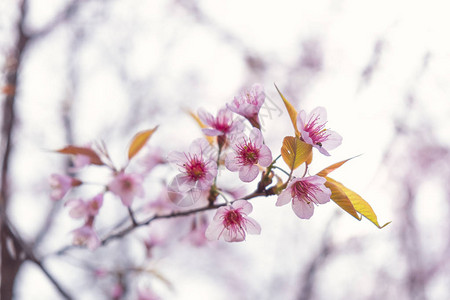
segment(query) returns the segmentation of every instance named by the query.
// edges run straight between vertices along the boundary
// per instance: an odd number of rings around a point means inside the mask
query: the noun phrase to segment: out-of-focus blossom
[[[203,133],[208,136],[213,136],[228,135],[232,134],[237,131],[242,131],[244,128],[243,124],[239,121],[233,120],[233,116],[231,110],[224,108],[219,110],[216,117],[202,109],[198,110],[198,115],[201,121],[212,128],[206,128],[202,129]]]
[[[145,207],[145,212],[150,212],[154,214],[164,214],[173,211],[176,206],[174,205],[169,197],[167,187],[164,187],[156,199],[152,201],[148,202],[148,203]]]
[[[184,240],[197,247],[200,247],[206,244],[208,241],[205,236],[205,232],[209,224],[209,223],[205,216],[203,215],[198,218],[195,216],[196,217],[192,220],[192,224],[191,231],[185,236]]]
[[[326,203],[330,200],[331,192],[324,184],[326,182],[325,178],[316,175],[311,177],[295,178],[290,182],[285,190],[281,192],[277,199],[276,206],[281,206],[287,204],[292,200],[292,207],[294,212],[299,218],[308,219],[314,214],[314,204],[322,204]]]
[[[86,246],[91,250],[95,250],[100,245],[100,241],[96,233],[90,224],[86,224],[81,227],[73,231],[74,236],[73,237],[73,244],[75,245]]]
[[[146,253],[147,258],[152,258],[153,256],[153,250],[155,247],[163,245],[165,243],[165,239],[161,234],[155,233],[152,231],[143,241],[145,247]]]
[[[158,296],[151,290],[147,288],[143,288],[145,289],[139,289],[138,294],[138,300],[159,300],[162,299]]]
[[[307,143],[318,149],[322,154],[329,156],[328,151],[334,149],[339,146],[342,142],[342,137],[336,132],[325,128],[327,121],[327,113],[325,107],[317,107],[307,116],[305,111],[303,110],[300,111],[297,116],[297,126],[303,140]]]
[[[79,180],[66,175],[56,174],[52,174],[49,180],[52,191],[51,192],[51,199],[55,201],[61,200],[68,192],[71,188],[75,186],[79,186],[82,182]]]
[[[102,278],[106,276],[107,274],[108,276],[108,270],[107,270],[103,268],[98,268],[94,270],[94,276],[98,278]]]
[[[176,176],[168,188],[170,198],[175,204],[184,206],[185,204],[190,205],[197,201],[203,192],[209,190],[217,174],[217,164],[211,157],[211,147],[205,139],[196,139],[191,145],[188,153],[184,152],[172,152],[169,156],[169,161],[178,165],[180,173]],[[191,200],[186,202],[186,199]]]
[[[209,240],[216,240],[221,237],[228,242],[237,242],[245,240],[246,234],[260,234],[261,228],[259,224],[253,219],[247,216],[253,210],[252,206],[248,201],[242,200],[238,200],[231,205],[223,207],[219,207],[211,223],[206,230],[205,235]]]
[[[244,134],[242,134],[236,137],[232,144],[233,152],[227,155],[225,162],[227,169],[234,172],[239,171],[239,176],[242,181],[247,182],[253,181],[257,176],[259,172],[258,164],[264,167],[268,167],[272,161],[272,155],[270,150],[263,142],[263,138],[260,130],[256,128],[253,128],[248,139]]]
[[[138,165],[140,170],[139,173],[140,173],[144,176],[146,176],[158,165],[166,163],[166,162],[165,158],[161,155],[162,151],[160,148],[154,147],[147,147],[144,155],[138,159],[137,165]]]
[[[71,199],[64,205],[70,207],[69,215],[73,218],[80,218],[95,217],[98,213],[103,203],[103,194],[101,193],[96,196],[89,201],[85,201],[81,199]]]
[[[231,104],[227,104],[227,108],[236,113],[243,116],[250,121],[253,126],[260,129],[258,114],[264,102],[265,98],[265,94],[263,88],[260,84],[254,84],[250,89],[243,92],[237,97],[235,97]]]
[[[108,189],[113,193],[119,197],[124,205],[128,207],[131,206],[132,202],[135,197],[144,197],[144,190],[142,184],[143,180],[141,176],[142,175],[129,173],[119,172],[114,178],[108,185]]]
[[[119,299],[123,296],[124,290],[122,284],[120,282],[116,282],[118,283],[114,284],[111,290],[111,295],[112,299]]]

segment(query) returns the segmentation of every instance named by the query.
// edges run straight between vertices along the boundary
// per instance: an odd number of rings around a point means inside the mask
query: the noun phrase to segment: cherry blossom
[[[315,174],[314,176],[299,178],[294,178],[288,185],[286,189],[282,191],[277,200],[276,206],[281,206],[287,204],[292,200],[292,207],[295,214],[302,219],[308,219],[314,214],[314,204],[322,204],[326,203],[330,200],[331,192],[324,184],[326,179]]]
[[[139,174],[134,174],[130,173],[118,172],[114,178],[108,185],[108,190],[115,194],[115,195],[119,196],[123,204],[128,207],[131,206],[133,200],[136,196],[140,197],[144,197],[144,190],[142,185],[143,179]]]
[[[51,199],[55,201],[61,200],[68,192],[71,188],[75,186],[78,186],[82,183],[79,180],[66,175],[56,174],[52,174],[49,180],[51,188],[52,188],[51,195]]]
[[[251,182],[257,177],[259,170],[258,164],[263,167],[268,167],[272,161],[272,155],[270,150],[267,146],[263,144],[263,138],[260,130],[256,128],[253,128],[248,139],[244,134],[242,134],[236,137],[232,144],[233,152],[226,155],[225,165],[227,169],[233,172],[239,171],[239,178],[245,182]]]
[[[70,207],[69,215],[73,218],[80,218],[95,217],[98,213],[103,203],[103,194],[99,194],[87,202],[81,199],[71,199],[64,205]]]
[[[192,204],[198,200],[204,191],[208,191],[212,185],[217,173],[217,163],[211,158],[211,149],[208,142],[204,139],[197,139],[192,143],[188,152],[172,152],[169,156],[168,161],[177,164],[181,173],[176,176],[168,187],[169,195],[171,200],[178,205],[183,206]]]
[[[342,137],[336,132],[325,128],[327,121],[327,115],[325,107],[316,107],[307,117],[305,111],[303,110],[300,111],[297,116],[297,126],[303,140],[307,143],[318,149],[322,154],[329,156],[328,151],[334,149],[339,146],[342,142]]]
[[[74,236],[73,239],[73,244],[76,245],[80,245],[87,246],[89,250],[94,250],[100,246],[100,241],[96,233],[90,224],[86,224],[81,227],[73,231]]]
[[[237,242],[245,240],[246,234],[260,234],[261,228],[259,224],[247,215],[252,212],[252,206],[248,201],[242,200],[238,200],[231,205],[222,207],[219,207],[211,223],[206,230],[205,235],[209,240],[217,240],[221,237],[228,242]]]
[[[221,108],[218,112],[216,117],[202,109],[199,110],[198,113],[200,120],[211,128],[203,128],[202,130],[205,135],[210,136],[214,136],[229,135],[237,131],[242,131],[244,127],[242,123],[236,120],[233,120],[232,111],[226,108]]]
[[[159,300],[162,299],[158,296],[151,290],[147,288],[143,288],[145,289],[139,289],[138,294],[138,300]]]
[[[227,108],[236,113],[244,117],[249,120],[251,124],[255,127],[260,128],[260,122],[259,124],[258,114],[264,102],[265,98],[265,94],[263,88],[260,84],[254,84],[250,89],[243,92],[237,97],[235,97],[231,104],[227,104]]]

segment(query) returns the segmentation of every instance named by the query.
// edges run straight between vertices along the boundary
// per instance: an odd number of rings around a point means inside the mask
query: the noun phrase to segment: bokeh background
[[[294,1],[92,0],[5,0],[0,2],[0,45],[2,125],[1,155],[2,161],[2,220],[8,219],[41,263],[74,299],[112,299],[113,288],[119,283],[128,287],[121,299],[137,299],[138,290],[152,289],[163,299],[450,299],[450,137],[450,55],[448,1],[377,1],[345,0]],[[215,242],[197,248],[185,240],[192,219],[185,218],[172,222],[159,221],[95,251],[65,247],[71,244],[71,232],[81,224],[70,218],[62,202],[54,203],[50,200],[49,174],[67,170],[69,163],[65,158],[50,151],[68,144],[85,145],[94,141],[104,140],[114,159],[121,162],[131,137],[139,130],[160,126],[150,143],[163,156],[175,149],[187,149],[192,140],[203,135],[186,111],[202,107],[213,113],[255,82],[263,83],[267,97],[262,119],[264,136],[274,155],[278,155],[283,137],[292,134],[290,121],[274,86],[274,82],[297,109],[310,110],[319,105],[327,108],[330,127],[344,137],[343,144],[327,158],[315,153],[311,174],[337,161],[362,154],[333,173],[333,177],[361,195],[372,205],[381,223],[393,222],[381,230],[366,220],[358,221],[331,203],[318,207],[313,218],[307,221],[298,219],[289,206],[275,207],[275,197],[253,199],[253,215],[262,225],[262,236],[249,236],[246,242],[235,244]],[[27,260],[20,264],[14,286],[14,299],[64,299],[36,262]],[[146,198],[137,204],[143,206],[158,198],[165,182],[174,174],[174,168],[163,166],[153,170],[146,185]],[[98,223],[100,235],[107,235],[126,215],[111,197]],[[165,241],[155,248],[151,259],[146,257],[142,241],[150,234]],[[2,260],[2,284],[7,284],[5,267]],[[239,183],[232,177],[227,184],[237,187]],[[93,275],[97,269],[107,270],[105,275]],[[2,251],[7,251],[6,239],[2,239]],[[254,183],[243,186],[249,191],[255,188]],[[98,179],[105,174],[86,174]]]

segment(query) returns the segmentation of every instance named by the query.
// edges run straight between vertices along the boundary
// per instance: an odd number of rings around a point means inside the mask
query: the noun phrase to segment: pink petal
[[[276,206],[281,206],[286,204],[290,202],[292,198],[291,194],[291,190],[290,187],[288,187],[280,193],[277,199]]]
[[[236,200],[232,205],[232,206],[235,210],[239,210],[239,212],[247,215],[252,212],[253,208],[250,202],[249,202],[245,200]]]
[[[240,168],[239,162],[237,158],[236,153],[229,153],[226,157],[225,161],[225,165],[227,169],[233,172],[238,171]]]
[[[218,222],[212,222],[207,228],[205,232],[205,235],[208,240],[218,240],[222,234],[222,233],[224,230],[223,224]]]
[[[223,237],[225,241],[230,242],[239,242],[245,240],[245,231],[241,229],[239,230],[229,230],[225,229],[225,230],[223,233]]]
[[[245,165],[247,166],[242,166],[239,171],[239,178],[244,182],[250,182],[252,181],[258,176],[259,172],[259,168],[255,165]]]
[[[318,124],[325,124],[327,121],[327,112],[325,108],[320,106],[318,107],[317,107],[310,112],[309,117],[310,118],[314,116],[317,116],[318,118]]]
[[[208,112],[203,109],[199,109],[198,112],[198,116],[201,121],[205,124],[211,126],[214,124],[214,116]]]
[[[249,137],[252,142],[253,140],[253,144],[258,148],[262,146],[263,144],[263,139],[262,134],[260,130],[254,127],[250,133]]]
[[[303,110],[302,110],[298,113],[297,118],[297,127],[300,132],[301,130],[302,132],[304,128],[306,123],[306,112]],[[303,133],[301,132],[302,134],[302,138],[304,138],[303,135]]]
[[[304,219],[308,219],[313,215],[314,211],[314,207],[313,203],[308,203],[302,200],[295,199],[292,203],[292,207],[294,212],[299,218]]]
[[[250,234],[260,234],[261,232],[261,228],[259,224],[253,218],[247,217],[246,218],[246,229],[249,235]]]
[[[328,150],[332,150],[339,146],[342,142],[343,137],[336,132],[331,130],[327,130],[326,132],[328,135],[328,139],[323,142],[322,143],[322,147],[327,149]]]
[[[215,129],[207,128],[203,128],[202,131],[206,136],[216,136],[223,135],[223,132]]]
[[[261,166],[265,167],[268,167],[272,162],[272,154],[270,150],[266,145],[262,145],[261,149],[260,147],[259,158],[258,162]]]

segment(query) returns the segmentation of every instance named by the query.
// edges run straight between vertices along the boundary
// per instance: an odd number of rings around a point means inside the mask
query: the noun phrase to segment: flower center
[[[133,186],[133,182],[128,178],[127,178],[123,180],[122,181],[122,189],[127,191],[131,190]]]
[[[306,181],[297,181],[294,185],[292,189],[292,197],[301,200],[306,201],[309,205],[310,201],[315,203],[315,195],[319,190],[317,186]]]
[[[243,217],[242,216],[238,211],[234,210],[229,210],[226,214],[224,218],[224,225],[227,229],[230,227],[234,228],[236,227],[240,228],[243,221]]]
[[[206,168],[205,163],[195,155],[193,156],[195,157],[190,158],[186,164],[184,165],[185,167],[186,172],[191,179],[196,181],[204,177]]]
[[[326,131],[328,130],[325,128],[326,123],[319,123],[320,119],[320,115],[312,115],[307,124],[305,125],[304,130],[309,133],[309,137],[312,139],[313,143],[321,147],[322,147],[322,142],[326,141],[328,139],[329,135]]]
[[[243,144],[238,146],[238,158],[239,162],[243,165],[253,165],[258,163],[259,153],[259,149],[258,149],[250,142],[246,142]]]

